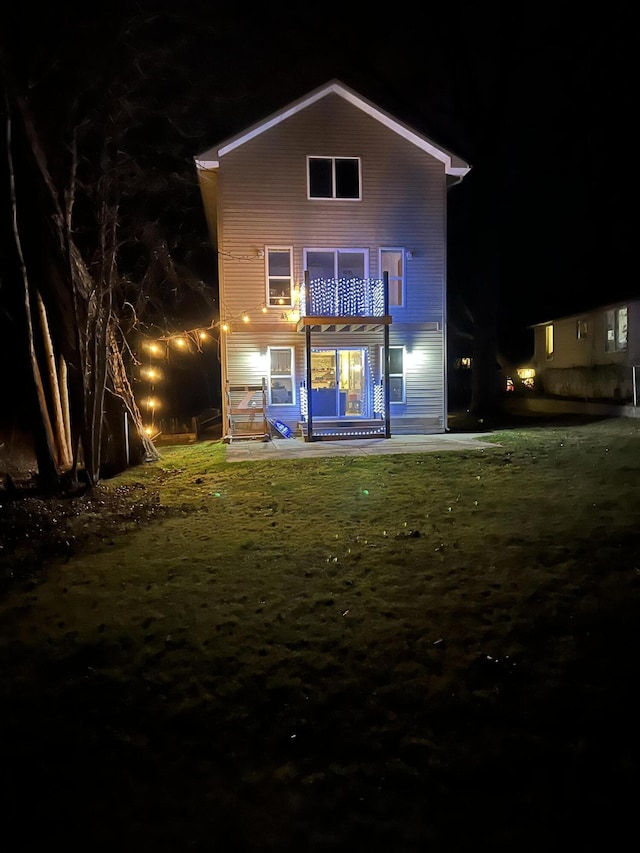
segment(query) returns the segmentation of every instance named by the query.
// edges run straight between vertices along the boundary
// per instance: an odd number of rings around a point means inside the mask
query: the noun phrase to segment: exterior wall
[[[538,389],[548,394],[589,399],[630,400],[633,394],[633,365],[640,365],[640,300],[630,300],[602,307],[592,311],[552,321],[554,332],[554,350],[552,358],[547,358],[545,347],[546,324],[534,328],[534,362]],[[628,307],[627,346],[625,350],[609,352],[605,351],[606,328],[604,312],[624,306]],[[577,335],[578,320],[587,320],[588,329],[587,338],[579,339]]]
[[[223,365],[223,380],[235,384],[259,381],[264,374],[259,367],[259,352],[269,346],[296,346],[296,384],[305,379],[304,335],[295,332],[283,309],[266,307],[266,258],[260,257],[266,246],[293,247],[294,282],[304,281],[303,250],[313,248],[353,248],[369,250],[368,277],[379,277],[379,248],[402,247],[413,254],[405,263],[405,306],[390,308],[393,320],[390,332],[390,345],[405,345],[413,361],[406,379],[407,403],[392,405],[392,433],[406,427],[409,432],[444,430],[446,424],[444,347],[446,250],[446,182],[443,164],[333,93],[221,157],[217,185],[217,215],[211,212],[214,194],[202,189],[211,225],[217,220],[221,317],[231,328]],[[307,159],[307,155],[361,157],[362,200],[307,200]],[[365,346],[362,333],[353,336],[313,333],[313,347]],[[277,411],[274,415],[287,423],[299,419],[299,399],[296,412]],[[381,332],[368,341],[376,352],[383,341]],[[243,313],[250,321],[243,325]]]

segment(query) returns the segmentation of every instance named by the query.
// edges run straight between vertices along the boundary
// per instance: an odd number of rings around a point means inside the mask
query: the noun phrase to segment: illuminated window
[[[588,321],[585,317],[577,320],[576,327],[576,331],[577,339],[582,340],[586,339],[588,336]]]
[[[360,158],[308,157],[308,199],[343,199],[357,200],[361,199],[360,178]]]
[[[292,347],[271,347],[269,351],[269,403],[275,405],[291,405],[295,404],[294,391],[295,386],[294,379],[294,351]]]
[[[404,347],[400,346],[389,346],[389,397],[390,403],[405,403],[405,354]],[[380,349],[381,381],[384,376],[384,347]]]
[[[268,303],[269,307],[289,307],[293,306],[292,287],[292,249],[288,247],[270,247],[266,252],[267,291]]]
[[[388,273],[389,291],[389,306],[396,307],[402,307],[404,304],[404,249],[380,249],[380,274]]]
[[[605,311],[605,352],[623,351],[627,349],[627,328],[628,310],[626,306],[618,309],[610,310]]]
[[[554,349],[554,334],[553,325],[549,325],[545,327],[545,348],[546,356],[549,360],[553,357]]]

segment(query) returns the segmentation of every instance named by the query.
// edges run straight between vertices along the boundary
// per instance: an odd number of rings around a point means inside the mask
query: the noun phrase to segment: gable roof
[[[590,303],[590,307],[585,307],[583,310],[568,314],[563,314],[544,321],[531,324],[528,328],[533,329],[556,323],[586,317],[584,316],[603,311],[615,309],[633,303],[640,302],[640,293],[637,296],[633,295],[628,298],[604,304],[600,303],[594,305]]]
[[[198,169],[216,169],[219,165],[219,161],[223,156],[330,94],[335,94],[341,97],[422,150],[427,152],[444,164],[446,174],[462,179],[470,170],[470,165],[452,152],[439,145],[374,104],[338,80],[332,80],[237,134],[212,147],[194,158]]]

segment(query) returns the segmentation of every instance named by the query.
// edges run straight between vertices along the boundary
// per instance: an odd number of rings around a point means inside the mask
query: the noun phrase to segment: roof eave
[[[470,170],[470,165],[454,154],[389,114],[336,79],[313,91],[238,134],[225,140],[194,158],[198,169],[214,169],[219,167],[219,160],[228,153],[330,94],[337,94],[422,150],[426,151],[444,164],[446,174],[457,177],[461,180]]]

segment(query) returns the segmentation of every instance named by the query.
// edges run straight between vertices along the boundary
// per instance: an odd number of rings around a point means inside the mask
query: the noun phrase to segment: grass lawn
[[[638,790],[640,637],[640,420],[618,419],[509,429],[491,434],[492,449],[392,456],[225,463],[226,445],[212,442],[162,448],[162,459],[107,481],[91,495],[50,502],[34,495],[15,502],[0,499],[0,575],[4,581],[0,605],[0,777],[7,853],[51,849],[145,853],[293,853],[467,851],[476,847],[515,851],[619,850],[632,821]]]

